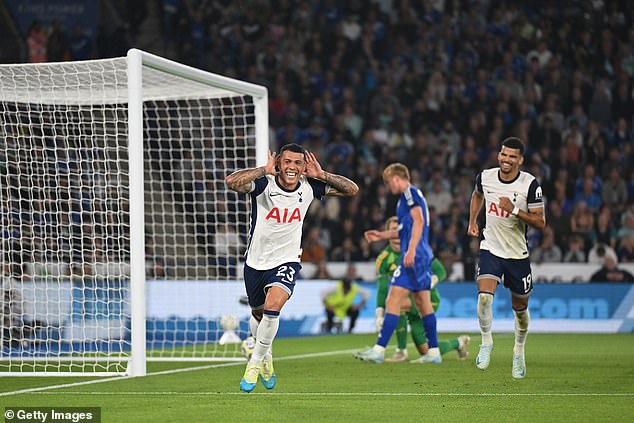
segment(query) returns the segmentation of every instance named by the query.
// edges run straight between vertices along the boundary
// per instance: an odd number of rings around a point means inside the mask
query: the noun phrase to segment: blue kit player
[[[397,205],[396,215],[398,220],[398,228],[391,230],[368,230],[364,235],[368,242],[400,238],[402,255],[399,265],[393,273],[391,284],[386,302],[386,312],[376,344],[371,348],[354,354],[355,358],[365,361],[376,363],[383,363],[385,349],[399,321],[401,305],[411,292],[421,316],[430,350],[418,361],[422,363],[441,363],[442,359],[438,346],[436,320],[431,299],[432,262],[433,254],[429,242],[429,212],[426,201],[420,189],[411,185],[409,170],[404,164],[395,163],[386,167],[383,172],[383,180],[393,194],[400,195]]]

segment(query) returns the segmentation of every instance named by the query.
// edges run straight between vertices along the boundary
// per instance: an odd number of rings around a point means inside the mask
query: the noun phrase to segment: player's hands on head
[[[307,150],[306,155],[306,167],[304,172],[305,176],[315,178],[319,178],[323,177],[323,170],[320,164],[313,153]]]
[[[266,174],[275,175],[277,175],[278,171],[276,169],[276,153],[274,152],[272,153],[269,149],[268,154],[268,159],[267,163],[265,167]]]

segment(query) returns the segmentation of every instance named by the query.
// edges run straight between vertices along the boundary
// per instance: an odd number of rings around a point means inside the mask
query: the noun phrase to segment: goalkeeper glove
[[[375,320],[376,330],[377,333],[381,331],[382,326],[384,318],[385,310],[381,307],[377,307],[375,311],[375,316],[376,316]]]
[[[435,288],[435,287],[440,281],[437,275],[433,274],[432,273],[431,284],[431,289]]]

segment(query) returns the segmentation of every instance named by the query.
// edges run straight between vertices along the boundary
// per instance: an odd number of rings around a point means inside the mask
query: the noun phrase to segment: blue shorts
[[[532,277],[532,273],[529,259],[506,259],[498,257],[486,250],[480,250],[477,279],[484,278],[496,279],[499,284],[503,281],[505,287],[509,288],[514,295],[520,297],[524,297],[529,295],[533,288]]]
[[[245,264],[244,267],[244,277],[249,306],[254,310],[263,309],[267,290],[272,286],[279,286],[287,292],[290,298],[294,289],[296,279],[301,269],[301,265],[295,261],[290,263],[286,263],[269,270],[257,270],[252,268]]]
[[[419,261],[415,261],[415,264],[411,268],[406,268],[401,262],[393,274],[391,284],[405,288],[412,292],[431,289],[431,265],[427,266]]]

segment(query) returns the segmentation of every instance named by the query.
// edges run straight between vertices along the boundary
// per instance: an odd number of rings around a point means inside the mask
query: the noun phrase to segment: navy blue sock
[[[381,330],[378,335],[377,344],[383,347],[386,347],[390,339],[398,324],[400,316],[395,314],[387,313],[384,318],[383,324]]]
[[[434,313],[427,315],[422,318],[423,326],[424,326],[429,347],[432,348],[438,347],[437,330],[437,321]]]

